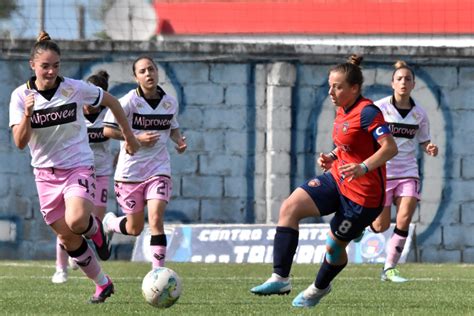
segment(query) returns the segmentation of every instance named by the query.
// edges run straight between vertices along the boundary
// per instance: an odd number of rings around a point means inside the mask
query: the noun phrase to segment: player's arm
[[[179,154],[183,153],[186,150],[187,146],[186,141],[185,143],[186,138],[183,136],[182,135],[178,127],[175,129],[171,129],[170,134],[170,138],[173,142],[177,144],[175,147],[175,148]]]
[[[107,92],[103,91],[104,95],[101,104],[108,107],[114,116],[117,122],[120,127],[122,136],[126,143],[125,146],[127,153],[132,154],[139,150],[140,144],[134,135],[131,129],[121,105],[118,100]],[[105,134],[105,127],[104,129],[104,135],[108,137],[115,138]]]
[[[31,94],[25,97],[25,107],[24,114],[19,124],[12,126],[13,138],[16,146],[20,149],[24,149],[27,145],[31,137],[32,133],[31,120],[31,116],[33,115],[34,101],[34,94]]]

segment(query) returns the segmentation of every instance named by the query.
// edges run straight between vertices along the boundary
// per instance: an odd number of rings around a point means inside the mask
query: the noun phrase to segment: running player
[[[115,173],[115,189],[117,200],[126,216],[116,217],[114,213],[108,212],[104,219],[104,228],[108,234],[119,233],[126,235],[138,236],[144,228],[145,215],[144,210],[146,204],[148,211],[148,221],[151,233],[150,247],[152,255],[152,268],[164,266],[167,242],[163,222],[165,209],[170,198],[172,190],[170,158],[167,148],[169,138],[177,144],[176,149],[178,153],[183,153],[187,147],[185,139],[180,132],[177,119],[178,111],[178,104],[175,98],[165,93],[163,89],[158,86],[158,69],[152,58],[144,56],[135,60],[132,69],[138,87],[124,96],[120,101],[134,132],[143,147],[135,156],[127,156],[122,146]],[[117,129],[117,124],[113,115],[109,111],[104,120],[104,134],[109,137],[122,140],[121,132]]]
[[[417,155],[418,145],[426,153],[431,156],[438,156],[438,146],[430,142],[429,121],[426,113],[411,97],[411,93],[415,86],[415,75],[413,69],[403,61],[397,61],[394,66],[395,70],[392,75],[392,82],[393,94],[375,102],[382,112],[398,145],[398,154],[387,162],[387,184],[384,210],[380,215],[371,225],[372,232],[385,232],[390,226],[391,216],[390,212],[392,203],[397,206],[396,225],[387,250],[387,256],[381,276],[381,281],[404,282],[408,280],[403,278],[396,267],[406,243],[410,223],[420,197],[419,192],[420,188]]]
[[[295,307],[311,307],[317,305],[321,299],[331,291],[331,282],[344,268],[348,262],[346,247],[350,241],[358,237],[362,232],[382,211],[385,191],[385,162],[397,154],[397,147],[379,109],[361,95],[363,76],[359,65],[363,57],[352,55],[348,62],[332,67],[329,72],[329,96],[337,109],[333,130],[333,140],[336,146],[334,150],[326,154],[321,153],[317,163],[322,169],[330,171],[308,181],[294,191],[282,204],[274,239],[273,262],[273,274],[266,282],[251,289],[252,293],[259,295],[288,294],[292,288],[289,275],[298,243],[298,229],[300,220],[307,217],[335,214],[330,223],[330,232],[327,237],[325,257],[313,284],[297,295],[292,304]]]
[[[95,190],[94,163],[93,154],[88,144],[87,131],[82,108],[82,104],[105,105],[115,114],[126,137],[126,146],[129,153],[134,154],[140,146],[133,134],[118,101],[108,93],[99,88],[81,81],[59,76],[60,62],[60,50],[58,45],[50,39],[49,35],[43,31],[31,51],[30,65],[35,74],[27,83],[20,86],[12,92],[10,103],[10,123],[15,144],[20,150],[29,145],[42,215],[45,221],[53,230],[70,256],[74,259],[86,276],[96,284],[96,291],[90,299],[89,303],[103,303],[114,291],[114,286],[110,278],[102,271],[93,251],[88,245],[84,237],[92,239],[99,257],[105,260],[110,256],[109,244],[100,220],[92,215]]]
[[[94,154],[94,162],[96,181],[96,192],[94,202],[94,209],[93,214],[102,220],[106,210],[109,179],[113,172],[113,157],[110,148],[110,140],[103,135],[103,121],[106,111],[106,106],[98,106],[84,105],[83,109],[86,122],[89,139],[89,144]],[[68,257],[69,259],[69,264],[73,270],[79,268],[62,247],[59,238],[57,238],[56,253],[56,271],[52,277],[52,282],[58,284],[66,282],[68,275]],[[102,70],[88,77],[87,81],[101,88],[105,91],[108,91],[108,80],[109,76],[107,72]]]

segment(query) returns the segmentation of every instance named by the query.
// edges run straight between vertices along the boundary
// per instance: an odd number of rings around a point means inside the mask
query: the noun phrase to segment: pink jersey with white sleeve
[[[429,120],[425,111],[411,99],[412,107],[408,114],[404,118],[399,112],[393,104],[393,96],[388,96],[373,103],[380,108],[387,123],[394,137],[398,147],[398,154],[386,163],[387,179],[412,178],[419,178],[419,174],[417,160],[417,155],[419,144],[430,140],[429,127]]]
[[[179,108],[178,104],[175,98],[167,94],[159,87],[157,87],[161,96],[161,100],[155,108],[150,105],[143,97],[143,93],[140,88],[132,90],[119,100],[135,135],[151,131],[159,131],[160,137],[156,144],[152,147],[141,147],[139,151],[132,156],[126,153],[123,140],[121,143],[119,157],[114,178],[116,181],[129,182],[142,182],[154,176],[161,175],[171,176],[170,158],[167,146],[171,130],[179,127],[177,116]],[[113,115],[109,110],[104,120],[104,125],[116,128],[119,128]]]
[[[88,143],[87,129],[83,112],[83,104],[90,104],[95,106],[101,103],[103,95],[102,89],[86,82],[67,78],[60,78],[59,86],[50,100],[45,99],[37,90],[34,83],[36,78],[32,77],[27,83],[20,86],[12,92],[10,103],[9,123],[10,127],[19,124],[24,116],[25,108],[24,102],[27,95],[34,94],[35,98],[34,109],[31,119],[32,135],[28,144],[32,158],[31,165],[36,168],[51,168],[68,169],[81,166],[92,166],[94,162],[93,155]]]
[[[108,176],[112,175],[113,171],[113,156],[111,152],[110,145],[110,139],[104,136],[103,129],[103,121],[107,111],[108,111],[106,107],[101,107],[101,111],[97,114],[93,114],[85,115],[86,122],[89,141],[89,144],[94,154],[94,163],[96,176]]]

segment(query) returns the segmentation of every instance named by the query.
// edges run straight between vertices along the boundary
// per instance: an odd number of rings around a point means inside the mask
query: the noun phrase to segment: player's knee
[[[136,236],[140,235],[143,230],[144,226],[143,224],[136,224],[129,227],[127,227],[127,232],[129,235]]]

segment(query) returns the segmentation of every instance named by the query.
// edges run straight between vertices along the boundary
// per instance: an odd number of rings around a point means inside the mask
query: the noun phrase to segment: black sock
[[[127,217],[124,217],[119,224],[120,230],[123,235],[129,235],[126,229]]]
[[[404,231],[397,228],[399,227],[395,227],[394,230],[394,234],[396,234],[402,237],[408,237],[408,231]]]
[[[319,270],[315,281],[314,284],[318,289],[326,289],[334,278],[344,269],[347,264],[347,262],[342,265],[333,265],[328,262],[325,257],[323,262]]]
[[[152,246],[167,246],[167,239],[165,234],[161,234],[159,235],[151,235],[150,244]]]
[[[298,243],[299,231],[288,227],[277,227],[275,236],[274,240],[273,259],[273,272],[285,278],[289,276],[293,260],[296,250]]]

